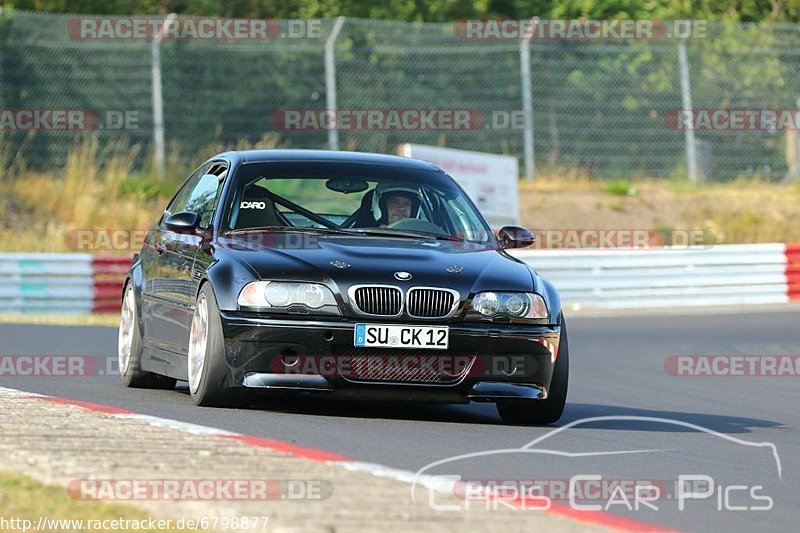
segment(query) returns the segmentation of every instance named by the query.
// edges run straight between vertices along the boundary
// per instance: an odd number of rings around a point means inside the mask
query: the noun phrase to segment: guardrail
[[[565,309],[574,310],[581,307],[620,308],[784,303],[790,300],[800,300],[800,244],[758,244],[754,245],[723,245],[706,248],[621,250],[605,249],[517,250],[512,253],[552,281],[560,291]],[[103,257],[86,254],[38,254],[0,253],[0,313],[71,314],[110,313],[119,311],[122,279],[130,264],[130,257]]]
[[[95,257],[90,254],[0,253],[0,313],[59,314],[86,314],[102,312],[116,312],[120,307],[122,277],[130,265],[131,257]]]
[[[750,245],[722,245],[705,248],[679,248],[642,249],[518,250],[514,255],[532,266],[556,285],[567,309],[585,306],[601,308],[625,308],[783,303],[791,299],[800,299],[800,245],[768,244]]]
[[[96,257],[92,258],[93,282],[93,290],[92,308],[94,313],[106,313],[119,311],[121,304],[122,281],[131,264],[131,257]]]

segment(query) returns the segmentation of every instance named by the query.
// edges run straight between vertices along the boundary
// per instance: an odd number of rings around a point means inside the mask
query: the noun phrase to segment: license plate
[[[354,341],[354,347],[384,347],[418,349],[448,349],[449,331],[448,326],[416,326],[368,324],[360,323],[355,326]]]

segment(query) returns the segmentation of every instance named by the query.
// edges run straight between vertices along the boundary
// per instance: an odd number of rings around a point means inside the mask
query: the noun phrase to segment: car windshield
[[[359,173],[330,171],[309,173],[282,169],[274,164],[250,164],[242,166],[233,181],[233,190],[228,193],[227,210],[224,227],[227,231],[242,232],[265,228],[295,231],[302,229],[319,232],[343,233],[357,235],[383,235],[397,237],[428,238],[488,243],[492,236],[490,228],[464,192],[450,179],[437,173],[434,180],[430,175],[400,175],[396,171],[368,173],[361,168]]]

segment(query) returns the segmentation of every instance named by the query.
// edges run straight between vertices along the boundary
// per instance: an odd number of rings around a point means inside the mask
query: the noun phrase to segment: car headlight
[[[512,318],[535,319],[546,319],[548,315],[548,309],[541,295],[533,293],[489,292],[480,292],[473,298],[470,310],[476,312],[485,317],[506,316]]]
[[[493,316],[499,311],[500,305],[499,299],[496,293],[490,292],[486,292],[477,294],[472,302],[472,309],[485,316]]]
[[[293,312],[305,312],[310,311],[335,314],[340,314],[333,294],[329,288],[323,284],[313,283],[274,281],[258,281],[247,284],[240,293],[238,299],[238,305],[243,308],[260,309]]]

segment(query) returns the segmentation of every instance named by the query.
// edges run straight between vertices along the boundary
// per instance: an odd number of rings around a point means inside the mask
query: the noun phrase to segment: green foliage
[[[605,193],[617,196],[631,196],[635,194],[635,188],[631,182],[623,180],[614,180],[604,185],[603,189]]]
[[[742,2],[737,0],[474,0],[466,2],[462,0],[405,0],[389,2],[381,0],[164,0],[157,2],[148,0],[4,0],[3,5],[7,8],[65,13],[112,14],[164,14],[171,13],[208,16],[255,18],[329,18],[338,16],[423,22],[442,22],[468,18],[490,18],[495,17],[528,18],[533,16],[571,18],[620,18],[701,19],[743,22],[767,21],[780,22],[800,22],[800,7],[797,2]]]
[[[164,199],[169,198],[180,184],[177,180],[160,180],[151,176],[132,176],[120,183],[119,195],[134,198],[145,201],[159,198]]]

